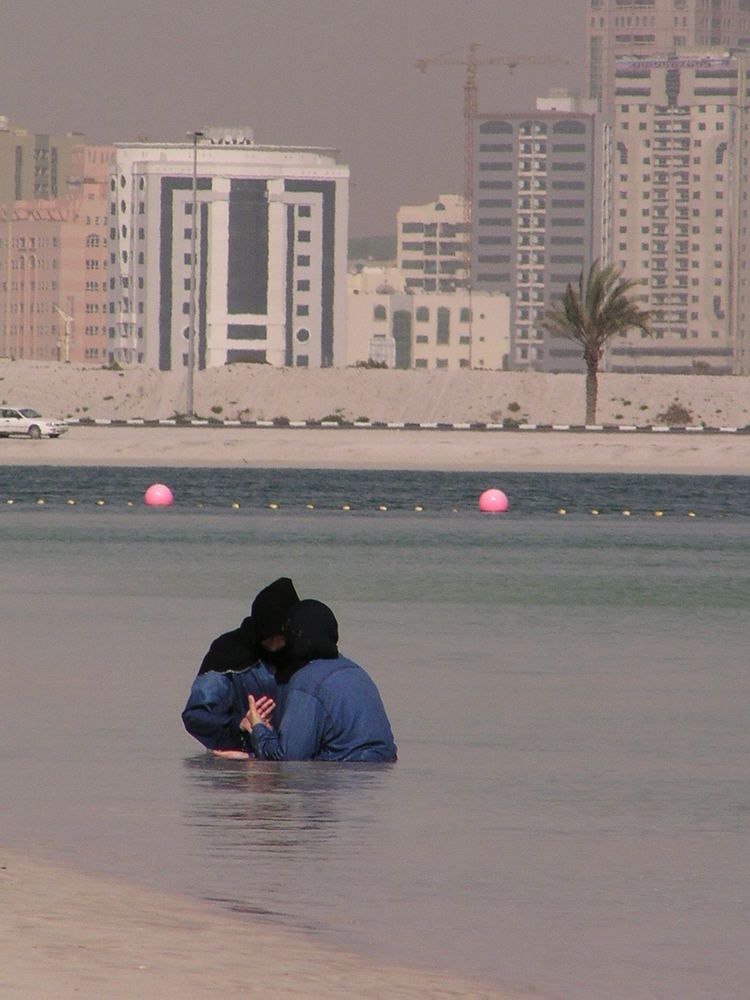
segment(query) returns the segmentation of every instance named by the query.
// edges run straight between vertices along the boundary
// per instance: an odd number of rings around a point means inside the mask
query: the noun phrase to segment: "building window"
[[[387,320],[387,314],[385,306],[381,304],[374,306],[373,313],[373,318],[376,320]]]
[[[310,333],[308,329],[300,328],[296,333],[296,338],[300,343],[304,343],[308,341],[310,337]]]
[[[296,315],[301,316],[309,316],[309,305],[305,304],[298,304],[296,308]]]
[[[308,230],[298,230],[297,236],[298,242],[302,242],[307,243],[311,242],[311,232]]]
[[[440,307],[437,311],[437,344],[441,345],[445,345],[449,343],[450,335],[450,310],[444,307]]]
[[[310,265],[310,255],[297,255],[296,262],[298,267],[305,267]]]
[[[459,321],[463,323],[467,323],[471,322],[471,310],[467,307],[463,307],[460,311]]]
[[[419,322],[429,322],[429,309],[424,306],[419,306],[416,311],[416,320]]]
[[[301,279],[297,281],[296,286],[297,291],[310,291],[310,281],[307,279]]]
[[[311,217],[311,206],[307,205],[298,205],[297,209],[297,213],[299,217]]]
[[[308,355],[298,355],[295,362],[297,367],[309,367],[309,359]]]

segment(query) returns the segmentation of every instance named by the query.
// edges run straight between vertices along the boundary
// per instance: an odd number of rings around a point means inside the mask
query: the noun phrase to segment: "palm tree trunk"
[[[596,423],[596,415],[598,392],[598,360],[587,360],[586,368],[587,366],[585,381],[586,407],[586,414],[585,421],[586,425],[592,425]]]

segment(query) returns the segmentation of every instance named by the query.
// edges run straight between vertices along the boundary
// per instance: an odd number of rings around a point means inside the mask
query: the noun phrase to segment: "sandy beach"
[[[507,994],[461,978],[385,964],[320,947],[299,935],[222,915],[215,907],[138,888],[110,879],[80,874],[4,849],[0,853],[0,888],[4,905],[0,908],[0,946],[5,957],[0,973],[0,996],[33,1000],[71,1000],[75,997],[130,1000],[134,997],[191,1000],[207,996],[237,997],[266,994],[269,989],[282,998],[414,998],[520,998],[523,993]]]
[[[750,475],[750,436],[727,433],[660,433],[529,431],[476,432],[472,431],[226,428],[200,427],[123,427],[75,426],[59,439],[34,441],[21,438],[0,440],[0,465],[37,465],[171,467],[339,468],[441,470],[503,472],[606,472]]]
[[[741,377],[601,375],[597,421],[608,427],[664,428],[663,414],[676,402],[690,415],[691,423],[685,432],[630,431],[408,430],[224,426],[104,426],[74,421],[171,420],[185,411],[185,374],[145,370],[115,371],[49,363],[1,361],[0,366],[0,401],[12,405],[31,405],[44,414],[73,420],[68,432],[57,440],[4,439],[0,443],[0,464],[279,467],[604,472],[612,471],[699,474],[750,474],[750,436],[733,432],[750,422],[749,380]],[[293,422],[338,417],[351,421],[458,424],[515,422],[548,425],[581,425],[583,413],[583,380],[582,376],[492,372],[438,373],[352,369],[305,372],[256,366],[233,366],[195,373],[195,411],[201,418],[218,422],[284,419]]]

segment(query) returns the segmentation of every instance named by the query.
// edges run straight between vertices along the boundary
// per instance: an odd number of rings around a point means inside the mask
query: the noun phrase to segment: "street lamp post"
[[[197,241],[197,154],[198,140],[203,137],[203,132],[195,131],[191,133],[193,146],[192,183],[191,231],[191,254],[188,344],[188,372],[186,410],[188,418],[192,418],[194,414],[194,380],[195,358],[196,312],[196,280],[197,270],[196,263]]]

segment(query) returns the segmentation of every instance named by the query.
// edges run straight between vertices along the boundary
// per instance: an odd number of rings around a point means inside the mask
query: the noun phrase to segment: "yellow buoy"
[[[654,511],[654,516],[657,517],[663,517],[663,513],[665,513],[661,510],[658,510]]]
[[[696,513],[693,511],[689,511],[687,516],[692,518],[696,517]]]
[[[15,502],[13,498],[8,498],[6,502],[8,505],[12,505]]]
[[[36,502],[37,504],[38,505],[44,505],[45,501],[43,498],[38,498]]]
[[[97,506],[101,506],[105,505],[105,500],[100,498],[96,500],[96,504]]]
[[[231,507],[232,505],[232,509],[239,509],[240,507],[240,505],[238,501],[233,501]]]
[[[387,511],[388,509],[386,505],[382,504],[377,508],[381,511]]]
[[[68,498],[66,502],[69,505],[75,505],[76,501],[72,498]]]
[[[414,507],[415,512],[422,512],[424,508],[423,507],[422,505],[418,504]]]
[[[631,511],[628,509],[624,509],[622,512],[622,516],[627,517],[631,516]]]
[[[310,510],[314,509],[314,504],[310,503],[307,503],[306,505],[306,509],[310,509]]]
[[[560,507],[557,511],[558,515],[564,515],[568,512],[567,511],[564,507]]]
[[[278,509],[278,503],[274,502],[272,502],[268,504],[269,508],[270,509],[274,510]]]
[[[349,504],[343,504],[341,509],[344,511],[348,511],[352,509],[351,508]]]

